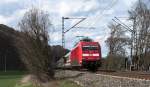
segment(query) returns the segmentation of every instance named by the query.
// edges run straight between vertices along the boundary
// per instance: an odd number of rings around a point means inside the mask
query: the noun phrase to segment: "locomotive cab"
[[[71,66],[76,67],[86,68],[94,70],[98,68],[99,67],[101,63],[100,64],[101,56],[101,50],[100,46],[98,42],[91,42],[81,41],[71,50],[70,54],[70,58],[69,56]]]
[[[99,42],[86,42],[82,43],[82,66],[89,69],[96,69],[101,66],[99,65],[101,64],[100,61],[101,57],[100,46],[98,43]]]

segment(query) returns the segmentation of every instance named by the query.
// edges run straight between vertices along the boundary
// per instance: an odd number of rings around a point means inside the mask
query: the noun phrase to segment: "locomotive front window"
[[[98,50],[98,48],[96,47],[91,47],[90,50]]]
[[[83,51],[92,50],[98,50],[98,47],[96,46],[83,46],[82,49]]]

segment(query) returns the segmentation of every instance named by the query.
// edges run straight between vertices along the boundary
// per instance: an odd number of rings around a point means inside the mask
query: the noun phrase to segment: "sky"
[[[102,55],[103,57],[107,55],[108,51],[108,49],[105,43],[105,41],[109,35],[110,32],[108,27],[107,27],[110,22],[111,24],[113,17],[118,17],[124,22],[128,21],[124,18],[128,17],[128,10],[130,10],[136,2],[138,0],[0,0],[0,24],[5,24],[18,30],[18,23],[22,18],[25,12],[26,12],[33,7],[35,7],[45,11],[49,13],[51,21],[53,25],[53,29],[50,33],[49,31],[50,39],[50,44],[53,45],[61,45],[61,39],[62,17],[69,17],[78,18],[82,17],[87,18],[76,27],[84,27],[82,28],[74,28],[65,34],[65,47],[69,49],[73,48],[74,44],[82,38],[76,37],[79,36],[83,36],[91,38],[95,41],[97,41],[100,43],[102,50]],[[78,19],[72,19],[68,20],[65,20],[65,30],[69,29],[71,27],[80,20]],[[95,27],[92,30],[91,27]]]

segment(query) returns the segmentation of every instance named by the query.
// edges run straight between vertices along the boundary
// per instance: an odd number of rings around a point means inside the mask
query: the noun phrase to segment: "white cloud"
[[[13,18],[10,16],[6,16],[0,15],[0,24],[6,24],[6,25],[10,22],[11,22]]]
[[[15,29],[19,29],[17,27],[19,22],[23,16],[24,14],[28,9],[19,9],[21,10],[16,10],[13,14],[7,17],[6,17],[4,22],[6,22],[4,24],[8,25],[14,28]]]
[[[51,37],[52,42],[57,42],[61,40],[61,36],[60,32],[55,32],[57,33],[52,33],[54,34],[48,36],[52,36]]]
[[[84,11],[89,11],[93,9],[97,9],[99,7],[99,3],[95,0],[90,0],[86,2],[82,2],[84,3],[81,9]]]
[[[102,14],[110,16],[112,13],[113,15],[114,10],[112,9],[106,11]]]
[[[104,0],[0,0],[0,4],[14,3],[21,4],[19,5],[23,7],[22,8],[14,11],[13,13],[7,16],[5,16],[2,14],[0,14],[0,23],[2,23],[16,28],[19,21],[23,16],[25,12],[33,6],[37,7],[43,10],[48,12],[52,18],[52,24],[53,22],[55,29],[56,27],[56,31],[51,37],[52,42],[56,44],[59,43],[60,45],[61,41],[61,18],[62,16],[66,16],[73,17],[71,16],[80,17],[87,17],[87,19],[78,25],[81,27],[93,27],[97,28],[95,30],[79,29],[74,29],[68,32],[65,37],[66,41],[66,46],[67,48],[71,48],[73,45],[75,40],[77,40],[76,37],[77,36],[87,36],[91,37],[96,41],[100,42],[102,46],[103,53],[106,54],[104,51],[106,51],[105,41],[109,34],[109,32],[107,26],[108,24],[114,16],[127,16],[123,12],[127,13],[125,12],[133,5],[131,4],[138,0],[118,0],[118,3],[113,7],[109,9],[106,9],[105,8],[110,6],[110,1]],[[70,21],[65,24],[68,27],[72,26],[73,24],[77,22],[77,20],[68,20]],[[104,8],[105,10],[103,13]],[[122,21],[125,22],[127,21]]]
[[[20,0],[0,0],[0,4],[4,4],[17,2]]]
[[[71,10],[68,4],[67,6],[67,3],[63,2],[62,2],[59,4],[58,3],[59,8],[58,6],[59,12],[59,14],[63,16],[69,14]]]
[[[0,24],[7,24],[7,21],[9,21],[5,19],[7,18],[1,15],[0,16]]]
[[[123,2],[126,6],[128,10],[129,9],[133,6],[131,5],[134,5],[137,0],[123,0],[122,4]]]

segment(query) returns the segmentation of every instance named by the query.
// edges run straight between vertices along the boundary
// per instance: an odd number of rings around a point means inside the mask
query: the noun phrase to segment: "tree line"
[[[110,30],[110,35],[105,42],[106,42],[109,52],[107,57],[105,61],[105,67],[108,68],[115,69],[120,66],[119,70],[120,69],[122,69],[122,67],[127,69],[142,70],[150,70],[150,31],[150,8],[147,6],[150,4],[145,3],[140,0],[133,6],[133,8],[127,12],[130,14],[127,21],[131,21],[132,25],[127,25],[120,23],[113,22],[108,25],[108,27]],[[132,27],[129,27],[130,26]]]
[[[49,43],[49,37],[48,32],[52,25],[50,22],[50,21],[49,17],[47,13],[41,10],[34,8],[27,12],[19,23],[19,25],[20,31],[17,31],[5,25],[0,25],[0,69],[1,71],[18,70],[28,70],[31,74],[35,75],[38,80],[39,78],[39,81],[46,82],[53,78],[54,77],[55,69],[56,64],[59,59],[69,51],[68,49],[61,48],[63,47],[59,45],[50,46],[48,43]]]
[[[57,62],[64,55],[69,51],[65,49],[60,46],[50,46],[49,43],[49,39],[50,35],[48,31],[52,30],[52,25],[51,20],[48,13],[38,9],[34,8],[31,9],[25,13],[22,19],[18,24],[20,31],[16,31],[6,26],[0,26],[0,56],[0,63],[0,68],[1,70],[5,69],[3,67],[9,66],[9,69],[13,69],[17,66],[17,69],[23,69],[23,68],[27,70],[32,74],[36,76],[36,78],[42,82],[46,82],[54,78],[56,61]],[[135,7],[131,10],[129,11],[129,15],[128,19],[133,22],[132,23],[132,29],[128,30],[121,25],[122,24],[110,23],[108,26],[111,32],[110,31],[110,36],[107,38],[106,43],[108,47],[109,51],[108,56],[104,59],[102,59],[103,65],[102,63],[103,68],[110,69],[118,69],[116,70],[127,69],[131,64],[134,68],[138,70],[143,69],[147,70],[150,66],[150,58],[149,60],[150,54],[150,10],[147,5],[140,1],[139,1]],[[127,35],[126,36],[127,32],[131,32],[131,35]],[[5,60],[6,63],[7,61],[7,65],[3,64]],[[15,65],[14,66],[13,68],[11,64]],[[128,56],[126,55],[130,55],[130,57]],[[130,54],[129,52],[130,49]]]

